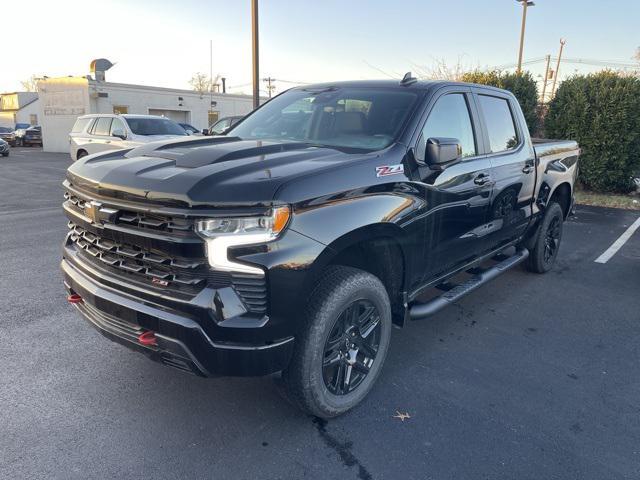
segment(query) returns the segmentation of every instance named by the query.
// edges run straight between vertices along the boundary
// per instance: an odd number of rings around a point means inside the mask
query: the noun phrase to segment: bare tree
[[[31,77],[25,80],[21,81],[20,80],[21,86],[23,91],[32,92],[37,92],[37,81],[40,79],[34,75],[31,76]]]
[[[459,56],[455,64],[449,65],[444,58],[433,58],[431,65],[422,65],[411,63],[419,78],[426,80],[441,80],[460,81],[465,73],[475,70],[474,68],[464,64],[462,60],[464,56]]]
[[[189,83],[195,92],[199,93],[201,97],[210,92],[217,92],[219,88],[219,81],[221,77],[220,75],[217,75],[212,79],[208,76],[200,72],[196,72],[189,81]]]
[[[189,81],[189,83],[195,92],[197,92],[202,97],[204,94],[209,92],[211,87],[211,81],[209,77],[203,73],[197,72],[192,77]]]

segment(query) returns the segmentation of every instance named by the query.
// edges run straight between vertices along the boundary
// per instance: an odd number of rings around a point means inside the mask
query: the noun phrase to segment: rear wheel
[[[301,409],[310,414],[324,418],[335,417],[347,411],[362,401],[371,389],[380,371],[388,350],[391,330],[391,309],[386,289],[378,278],[366,272],[354,268],[337,266],[329,268],[313,292],[306,313],[306,324],[296,343],[293,357],[289,366],[283,373],[283,379],[289,396]]]
[[[546,208],[544,216],[537,232],[534,246],[530,253],[527,262],[527,267],[530,271],[538,273],[545,273],[553,267],[558,253],[562,236],[563,224],[564,216],[563,211],[559,204],[555,202],[550,202]]]

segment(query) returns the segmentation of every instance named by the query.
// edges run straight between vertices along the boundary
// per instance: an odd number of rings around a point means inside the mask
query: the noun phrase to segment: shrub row
[[[550,138],[571,139],[578,141],[582,150],[580,165],[580,181],[587,188],[593,191],[627,193],[635,187],[632,178],[640,167],[640,79],[608,71],[604,71],[595,74],[574,76],[562,82],[554,98],[550,103],[545,120],[545,136]]]

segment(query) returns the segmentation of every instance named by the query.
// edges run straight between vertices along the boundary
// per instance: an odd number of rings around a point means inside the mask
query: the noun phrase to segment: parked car
[[[16,131],[16,141],[17,145],[23,146],[27,146],[36,145],[42,146],[42,132],[40,126],[33,126],[28,128]],[[20,136],[18,136],[18,132],[20,132]]]
[[[228,116],[230,117],[225,117],[219,120],[209,127],[208,131],[209,135],[223,135],[227,133],[230,129],[242,119],[245,117],[243,116]]]
[[[0,139],[1,139],[7,142],[12,146],[16,146],[16,141],[15,132],[13,128],[7,127],[0,127]]]
[[[190,135],[202,136],[202,132],[191,125],[186,123],[179,123],[179,125]]]
[[[172,120],[160,116],[148,115],[93,114],[78,117],[69,136],[71,157],[74,161],[87,155],[107,150],[127,149],[151,142],[171,138],[187,136],[187,132],[177,123]]]
[[[9,156],[10,152],[10,147],[8,142],[0,138],[0,154],[4,157],[5,157]]]
[[[15,137],[15,145],[21,146],[25,145],[21,142],[27,129],[31,127],[31,125],[27,123],[17,123],[16,122],[14,131]]]
[[[75,163],[66,172],[64,208],[71,228],[64,243],[62,267],[68,298],[88,322],[112,340],[139,351],[164,364],[200,375],[265,375],[280,371],[292,401],[310,414],[328,418],[344,413],[363,399],[378,378],[389,347],[392,327],[429,316],[522,262],[534,273],[549,272],[558,254],[564,221],[572,209],[579,150],[575,141],[532,141],[517,99],[508,91],[486,86],[451,82],[419,82],[407,75],[402,81],[339,82],[291,89],[252,112],[228,137],[158,142],[143,149],[99,155]],[[495,293],[507,298],[509,289]]]

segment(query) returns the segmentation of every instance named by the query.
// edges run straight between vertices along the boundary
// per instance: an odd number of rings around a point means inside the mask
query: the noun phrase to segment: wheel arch
[[[391,303],[393,322],[398,325],[403,325],[406,307],[406,285],[408,276],[406,238],[406,233],[397,225],[390,223],[378,223],[361,227],[338,238],[328,245],[314,263],[312,269],[308,289],[312,287],[316,280],[327,267],[334,265],[340,265],[354,267],[368,272],[380,279],[387,290]]]

